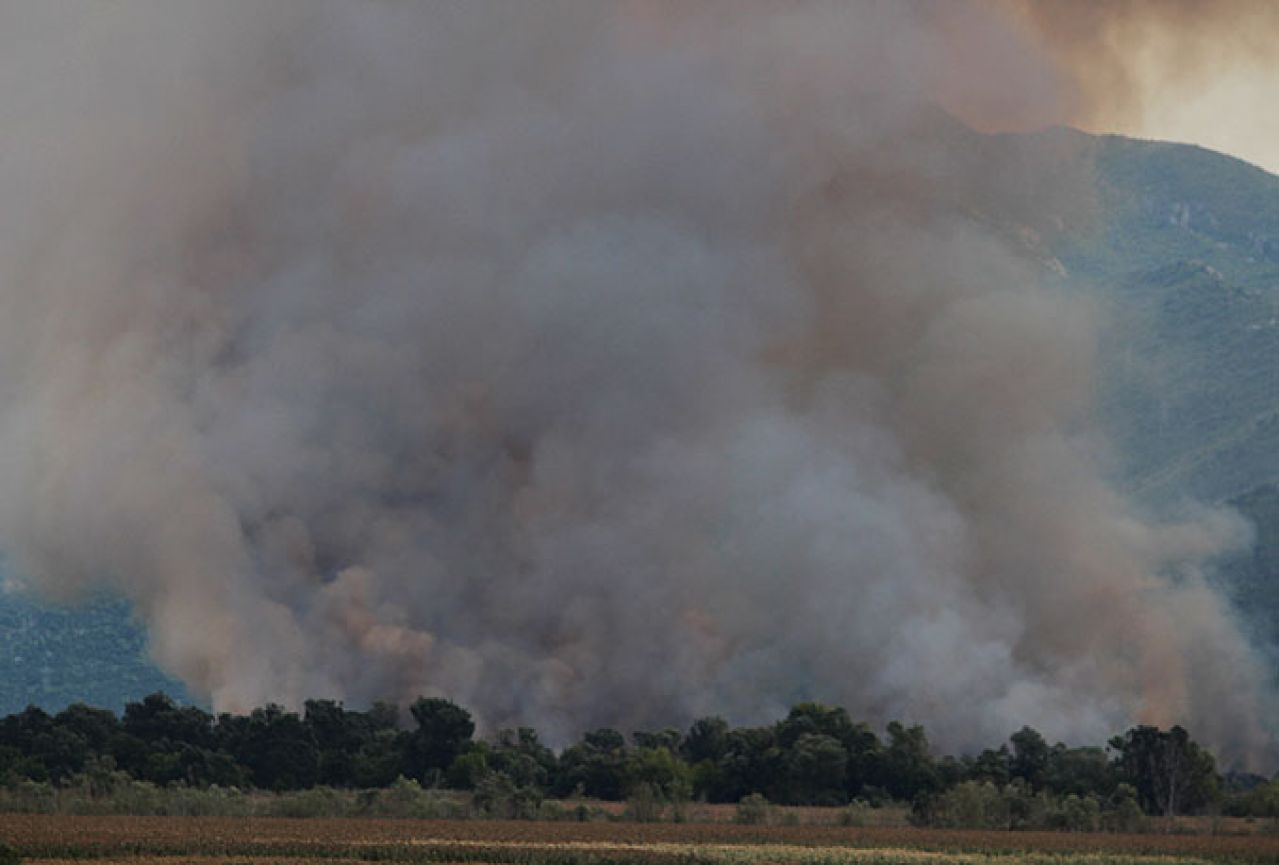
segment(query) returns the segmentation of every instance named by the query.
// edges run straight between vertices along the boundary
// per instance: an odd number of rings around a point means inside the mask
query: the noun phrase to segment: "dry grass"
[[[465,821],[353,820],[245,818],[155,818],[0,815],[0,837],[17,847],[28,861],[48,863],[87,859],[143,865],[239,865],[295,865],[308,860],[333,864],[373,861],[499,863],[506,865],[750,865],[773,862],[806,865],[920,863],[1017,863],[1021,865],[1088,865],[1106,863],[1133,865],[1172,865],[1176,863],[1279,863],[1279,836],[1106,835],[822,826],[742,826],[723,824],[548,823]]]

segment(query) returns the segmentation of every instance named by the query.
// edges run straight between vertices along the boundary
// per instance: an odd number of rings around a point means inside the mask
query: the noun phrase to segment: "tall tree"
[[[884,751],[881,784],[895,799],[910,801],[935,793],[940,785],[924,728],[918,725],[907,727],[895,720],[887,725],[888,743]]]
[[[1012,776],[1024,780],[1029,787],[1036,790],[1042,787],[1049,764],[1051,749],[1046,740],[1035,729],[1025,726],[1009,737],[1013,747],[1010,768]]]
[[[431,783],[439,779],[441,775],[463,751],[471,740],[476,725],[468,711],[447,700],[436,698],[419,698],[409,709],[418,727],[409,737],[409,753],[411,772],[422,783]]]
[[[1111,739],[1110,746],[1116,754],[1115,765],[1122,781],[1130,784],[1136,789],[1139,801],[1147,813],[1171,816],[1200,808],[1212,801],[1217,795],[1217,779],[1213,757],[1191,739],[1184,728],[1176,725],[1167,731],[1144,725],[1129,729],[1124,735]]]

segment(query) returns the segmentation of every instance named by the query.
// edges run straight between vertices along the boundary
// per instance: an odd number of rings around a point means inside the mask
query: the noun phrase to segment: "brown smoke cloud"
[[[1141,129],[1143,119],[1159,102],[1185,99],[1206,87],[1226,69],[1246,63],[1276,73],[1273,47],[1279,34],[1279,7],[1267,0],[996,0],[1036,37],[1064,71],[1063,79],[1073,83],[1074,94],[1062,103],[1072,120],[1101,128]]]
[[[1131,721],[1184,722],[1235,758],[1265,752],[1266,676],[1197,564],[1239,539],[1238,525],[1216,512],[1174,526],[1147,521],[1105,482],[1105,451],[1091,424],[1095,313],[1086,299],[1047,287],[1042,263],[995,216],[1025,208],[1032,172],[981,160],[980,139],[933,107],[955,93],[998,111],[1036,110],[1058,79],[992,6],[947,4],[943,29],[927,4],[333,3],[311,0],[231,5],[133,0],[110,6],[56,1],[5,6],[0,35],[0,103],[0,286],[0,544],[24,583],[58,598],[101,584],[130,596],[147,622],[156,659],[224,710],[320,695],[362,700],[444,694],[477,710],[486,724],[533,723],[562,738],[599,722],[634,728],[723,712],[741,723],[771,718],[800,696],[841,703],[861,717],[923,721],[947,747],[986,745],[1026,722],[1052,736],[1093,741]],[[1058,165],[1061,190],[1087,184]]]

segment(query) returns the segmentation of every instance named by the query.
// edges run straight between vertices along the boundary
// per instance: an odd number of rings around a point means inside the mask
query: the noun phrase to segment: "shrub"
[[[651,823],[661,821],[665,808],[665,803],[658,788],[652,784],[645,782],[641,782],[632,787],[626,803],[625,815],[627,819],[637,822]]]
[[[459,819],[468,816],[466,808],[454,798],[433,790],[425,790],[414,780],[400,776],[391,786],[377,791],[363,803],[369,816],[424,819]]]
[[[933,825],[955,828],[1004,829],[1010,826],[1011,814],[1009,797],[992,783],[988,782],[967,781],[957,785],[938,798],[933,805],[932,820]]]
[[[1052,813],[1049,822],[1049,828],[1078,832],[1093,832],[1099,828],[1101,815],[1100,805],[1094,797],[1090,796],[1081,797],[1071,793],[1063,799]]]
[[[476,781],[472,802],[474,808],[480,816],[501,819],[537,819],[542,803],[542,792],[536,788],[517,785],[513,780],[503,773],[486,771]]]
[[[268,809],[269,816],[298,818],[314,818],[321,817],[332,818],[346,816],[350,813],[350,802],[330,787],[315,787],[308,789],[282,794],[271,800]]]
[[[839,818],[840,825],[854,827],[863,827],[869,825],[871,818],[872,807],[864,801],[859,799],[854,801],[841,811]]]
[[[536,819],[540,821],[558,822],[577,819],[576,811],[564,807],[561,803],[553,800],[543,800],[537,810]]]
[[[737,805],[735,816],[735,822],[748,825],[760,825],[766,823],[769,817],[770,805],[765,797],[757,793],[752,793],[742,798]]]
[[[1138,802],[1135,789],[1129,784],[1120,784],[1111,799],[1109,812],[1104,816],[1104,826],[1110,831],[1128,833],[1142,832],[1146,827],[1146,819]]]

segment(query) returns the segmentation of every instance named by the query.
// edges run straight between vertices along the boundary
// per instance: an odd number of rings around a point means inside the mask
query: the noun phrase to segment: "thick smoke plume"
[[[1130,721],[1181,722],[1237,758],[1265,749],[1263,674],[1195,564],[1238,538],[1237,525],[1218,514],[1176,526],[1146,522],[1106,482],[1091,416],[1095,317],[1087,301],[1045,288],[1037,259],[995,226],[1000,179],[970,175],[960,128],[933,107],[963,98],[1004,111],[1038,110],[1057,80],[996,7],[883,3],[210,3],[138,0],[113,4],[36,1],[4,5],[0,27],[0,544],[20,580],[55,598],[106,585],[131,597],[148,625],[155,658],[225,710],[321,695],[361,700],[443,694],[477,710],[486,725],[531,722],[562,738],[599,722],[630,729],[723,712],[739,723],[770,718],[802,696],[840,703],[861,717],[926,722],[944,746],[986,745],[1026,722],[1053,736],[1092,741]]]

